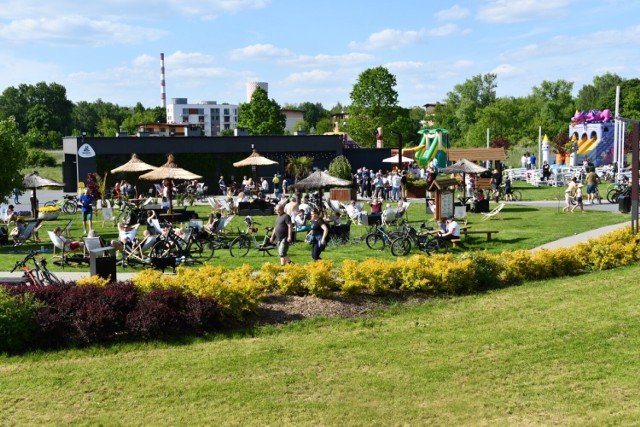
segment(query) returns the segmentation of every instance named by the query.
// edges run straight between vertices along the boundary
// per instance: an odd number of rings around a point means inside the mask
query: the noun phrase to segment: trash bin
[[[92,276],[96,275],[105,279],[109,279],[115,283],[116,279],[117,264],[116,259],[116,253],[114,248],[110,246],[91,250],[89,254],[90,256],[90,273]]]
[[[630,195],[621,195],[618,197],[619,211],[619,212],[624,213],[629,213],[631,209],[631,199]]]

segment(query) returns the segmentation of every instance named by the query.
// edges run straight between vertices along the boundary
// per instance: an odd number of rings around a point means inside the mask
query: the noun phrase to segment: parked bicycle
[[[247,224],[246,230],[243,232],[230,243],[229,250],[232,257],[245,257],[252,248],[269,256],[272,256],[270,250],[277,250],[276,245],[269,242],[270,237],[274,227],[266,227],[266,233],[261,243],[257,242],[256,235],[259,229],[253,225],[258,225],[249,215],[245,219],[245,224]]]
[[[622,195],[630,195],[630,187],[625,183],[618,183],[611,189],[607,193],[606,197],[609,202],[613,204],[618,202],[618,198]]]
[[[139,207],[134,204],[129,202],[123,201],[120,205],[120,211],[117,217],[117,222],[126,224],[131,225],[138,223],[141,210]]]
[[[428,228],[427,228],[423,222],[420,227],[422,232],[418,233],[416,229],[410,226],[406,225],[406,231],[404,235],[393,240],[391,244],[391,253],[395,256],[403,256],[408,254],[411,250],[414,245],[420,250],[430,255],[433,252],[439,252],[437,251],[447,252],[451,246],[451,242],[440,237],[439,234]]]
[[[398,230],[389,231],[382,226],[375,224],[374,229],[365,236],[365,241],[368,247],[373,250],[384,250],[386,246],[391,246],[393,240],[404,235],[404,231]]]
[[[75,214],[78,210],[80,206],[77,196],[73,195],[64,195],[63,199],[48,201],[44,204],[45,207],[58,206],[65,214]]]
[[[194,246],[195,239],[191,239],[194,230],[190,227],[186,228],[187,235],[179,236],[170,224],[167,223],[166,232],[162,234],[152,248],[150,254],[152,258],[174,258],[188,264],[201,263],[201,261],[194,259],[194,255],[199,256],[206,253],[203,246],[198,246],[197,250]]]
[[[21,278],[0,279],[0,283],[5,283],[26,284],[30,286],[36,286],[40,287],[55,284],[62,284],[63,282],[54,274],[47,269],[47,261],[41,256],[39,260],[35,257],[40,253],[34,249],[22,260],[16,262],[11,272],[21,269],[24,273]],[[33,262],[33,269],[28,266],[29,260]]]

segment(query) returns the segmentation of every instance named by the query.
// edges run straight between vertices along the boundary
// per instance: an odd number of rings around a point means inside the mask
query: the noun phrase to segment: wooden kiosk
[[[458,184],[458,180],[448,178],[446,179],[440,179],[433,181],[429,189],[430,192],[435,192],[435,198],[431,199],[428,199],[426,204],[427,214],[433,213],[435,219],[448,217],[454,215],[454,196],[455,188]]]

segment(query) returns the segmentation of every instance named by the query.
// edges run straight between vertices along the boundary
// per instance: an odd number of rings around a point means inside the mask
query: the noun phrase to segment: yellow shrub
[[[434,276],[432,273],[433,257],[427,257],[423,255],[415,255],[408,258],[397,260],[398,270],[403,280],[400,289],[405,290],[433,293],[437,293],[437,283],[434,282]]]
[[[476,281],[475,269],[473,267],[473,262],[469,259],[455,261],[450,254],[433,256],[434,260],[432,267],[433,283],[434,290],[439,293],[453,294],[463,292],[467,292],[474,289]]]
[[[298,264],[289,264],[284,267],[284,274],[280,275],[276,278],[277,288],[278,286],[277,292],[280,293],[290,295],[303,295],[307,293],[304,283],[307,274],[303,266]]]
[[[531,266],[531,253],[526,250],[518,250],[516,251],[503,251],[500,255],[502,267],[499,278],[503,282],[509,284],[519,283],[527,279],[531,279],[531,273],[536,271]]]
[[[279,275],[283,272],[283,267],[280,265],[275,263],[267,262],[261,266],[260,272],[257,276],[257,279],[267,291],[272,291],[276,290],[277,286],[277,279]]]
[[[109,283],[111,282],[110,278],[108,279],[103,278],[97,275],[93,275],[93,276],[86,277],[76,280],[76,284],[79,286],[96,285],[94,286],[104,287]]]
[[[309,263],[304,266],[307,274],[306,280],[303,282],[305,287],[311,295],[320,296],[326,296],[339,288],[336,275],[333,271],[333,263],[329,260],[319,260],[314,262]]]
[[[360,292],[367,290],[376,294],[380,294],[400,286],[402,280],[397,262],[377,259],[368,259],[360,263],[349,260],[344,260],[339,271],[339,277],[342,282],[341,289],[343,293],[347,294]]]

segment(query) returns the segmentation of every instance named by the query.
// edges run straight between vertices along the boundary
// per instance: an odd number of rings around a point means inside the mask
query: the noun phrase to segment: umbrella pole
[[[172,180],[169,179],[168,186],[168,194],[169,210],[169,214],[171,215],[171,219],[173,214],[172,199],[172,195],[173,185]]]

